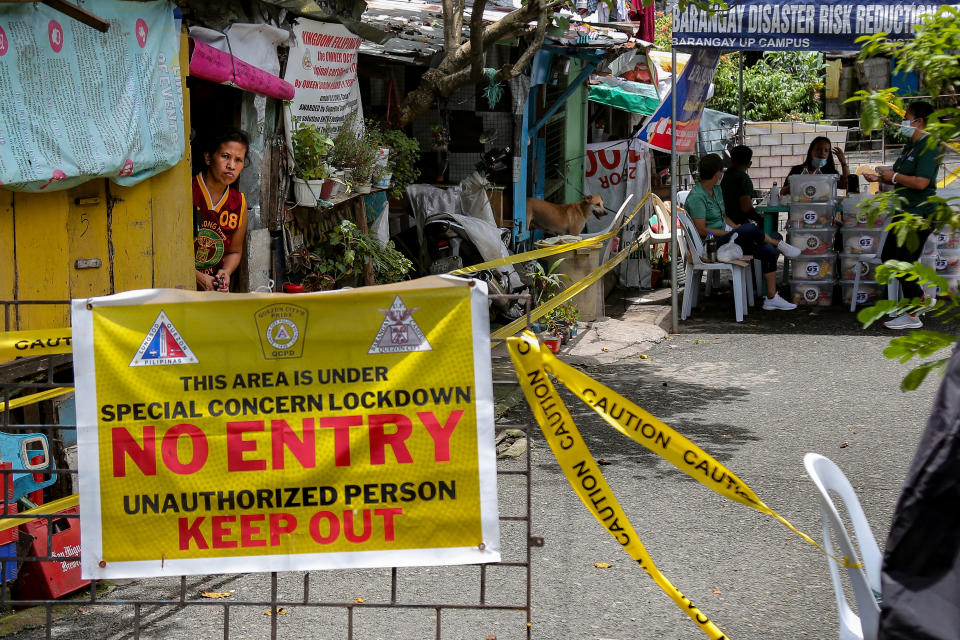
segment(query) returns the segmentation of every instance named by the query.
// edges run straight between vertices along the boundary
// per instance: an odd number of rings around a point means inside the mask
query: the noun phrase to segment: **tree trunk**
[[[482,29],[480,34],[475,33],[475,25],[479,22],[479,18],[471,20],[471,38],[455,47],[446,46],[445,57],[436,68],[430,69],[425,73],[418,88],[408,94],[399,108],[399,126],[405,126],[430,109],[438,99],[448,98],[457,88],[477,83],[477,69],[482,67],[483,52],[501,40],[521,34],[526,29],[529,22],[536,17],[537,25],[535,38],[514,65],[503,65],[494,78],[495,82],[506,81],[520,74],[543,43],[549,12],[560,4],[547,0],[531,0],[528,4],[512,12],[497,22]],[[463,3],[452,0],[444,0],[445,22],[452,22],[453,26],[463,26]],[[445,28],[446,43],[456,42],[454,30]],[[479,42],[483,50],[475,56],[473,49]],[[446,20],[451,13],[455,14],[452,21]],[[477,4],[482,13],[484,2]]]

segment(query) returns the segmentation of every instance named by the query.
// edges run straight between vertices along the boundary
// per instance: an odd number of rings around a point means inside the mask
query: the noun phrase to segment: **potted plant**
[[[355,224],[348,220],[342,220],[339,225],[320,237],[318,244],[308,249],[304,247],[290,255],[288,269],[298,279],[306,291],[322,291],[344,286],[356,286],[366,263],[372,264],[375,282],[380,285],[404,280],[413,264],[389,242],[385,246],[374,236],[363,234]]]
[[[401,129],[390,129],[381,131],[382,143],[390,149],[387,167],[391,179],[389,184],[391,197],[400,198],[404,196],[406,187],[416,181],[420,176],[420,172],[416,165],[419,159],[420,148],[418,140],[406,135]]]
[[[334,184],[330,179],[330,170],[326,160],[334,141],[314,126],[305,124],[295,119],[293,119],[294,128],[291,136],[294,165],[294,188],[298,204],[311,207],[316,206],[318,198],[325,200],[329,199]]]

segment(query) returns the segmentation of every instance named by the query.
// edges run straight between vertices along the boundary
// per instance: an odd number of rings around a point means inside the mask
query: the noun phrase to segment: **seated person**
[[[841,167],[841,171],[837,170],[831,151],[831,141],[826,136],[818,136],[811,142],[804,162],[791,168],[786,181],[780,192],[781,197],[790,193],[789,182],[789,176],[801,174],[820,174],[839,175],[838,187],[846,190],[849,171],[845,156],[842,150],[838,147],[833,147],[832,152],[836,155]]]
[[[747,172],[752,163],[752,151],[749,147],[741,145],[733,148],[730,153],[730,165],[723,177],[721,183],[724,199],[726,217],[736,225],[753,222],[762,228],[763,224],[763,216],[753,207],[754,187],[752,181]]]
[[[761,261],[767,292],[763,305],[763,310],[791,310],[797,307],[777,294],[776,281],[778,251],[791,258],[796,258],[801,251],[777,237],[767,236],[756,224],[748,223],[737,226],[729,224],[725,216],[724,198],[719,183],[723,175],[722,161],[717,154],[709,154],[701,160],[699,168],[700,181],[692,189],[685,202],[685,207],[701,237],[705,238],[710,231],[717,239],[718,247],[729,242],[734,232],[738,234],[734,241],[742,248],[745,255],[750,255]]]

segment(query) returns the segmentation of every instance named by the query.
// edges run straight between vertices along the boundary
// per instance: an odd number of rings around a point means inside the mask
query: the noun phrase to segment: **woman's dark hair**
[[[923,101],[917,101],[908,105],[906,110],[914,115],[915,118],[922,119],[925,125],[927,124],[930,116],[934,111],[934,107],[929,102]]]
[[[723,162],[719,155],[715,154],[709,154],[700,159],[699,170],[700,181],[712,179],[717,173],[723,169]]]
[[[730,152],[730,158],[731,162],[740,166],[746,166],[751,162],[753,153],[751,149],[744,145],[740,145],[733,147]]]
[[[816,146],[822,142],[826,142],[829,150],[825,165],[821,169],[821,173],[827,174],[838,173],[834,161],[832,149],[832,142],[827,136],[818,136],[813,139],[808,148],[807,154],[804,162],[805,166],[812,169],[813,152]]]
[[[249,151],[249,136],[242,130],[235,128],[225,128],[220,130],[208,138],[203,148],[203,153],[215,154],[222,144],[229,142],[236,142],[240,143],[244,146],[246,151]]]

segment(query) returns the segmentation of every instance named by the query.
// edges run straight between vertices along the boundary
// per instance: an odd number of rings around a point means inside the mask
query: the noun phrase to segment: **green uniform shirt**
[[[929,178],[930,182],[925,189],[913,189],[902,186],[897,186],[897,194],[906,199],[905,211],[925,217],[929,216],[936,207],[923,204],[928,197],[936,194],[936,177],[940,161],[940,154],[937,146],[927,147],[928,140],[926,134],[916,141],[909,141],[893,166],[894,172],[910,176]]]
[[[721,182],[723,189],[725,212],[728,218],[738,225],[743,224],[750,221],[747,213],[741,213],[740,208],[740,200],[742,195],[749,195],[752,199],[754,195],[754,187],[751,179],[747,173],[740,168],[732,166],[726,172]]]
[[[719,184],[714,186],[712,197],[698,181],[687,197],[684,207],[692,219],[704,219],[708,229],[724,229],[726,224],[724,218],[724,204],[723,193]]]

